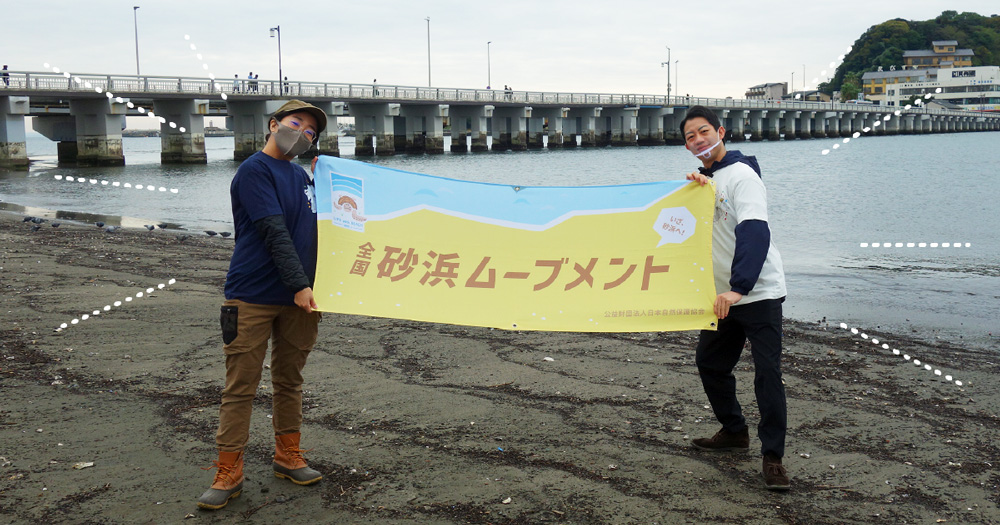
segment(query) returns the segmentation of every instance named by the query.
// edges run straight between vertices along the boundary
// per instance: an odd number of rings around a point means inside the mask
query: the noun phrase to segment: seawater
[[[998,133],[983,132],[885,137],[865,137],[845,143],[836,139],[731,144],[727,147],[758,157],[769,196],[769,224],[785,265],[789,294],[784,309],[788,317],[815,322],[825,317],[832,328],[841,322],[877,335],[891,345],[892,335],[917,333],[930,339],[1000,349],[1000,231],[994,224],[996,198],[1000,193]],[[29,133],[28,152],[33,162],[29,172],[0,172],[0,203],[74,212],[81,217],[126,217],[125,225],[165,222],[181,229],[232,231],[228,187],[238,163],[232,160],[233,138],[206,138],[208,164],[191,166],[159,165],[160,138],[124,138],[125,168],[82,168],[57,166],[54,142]],[[701,164],[681,147],[628,147],[520,152],[397,156],[362,160],[393,168],[452,178],[515,185],[575,186],[624,184],[682,178]],[[58,181],[56,175],[178,188],[178,194]],[[898,243],[959,243],[962,248],[863,248],[860,243]],[[353,158],[353,138],[341,138],[342,157]]]

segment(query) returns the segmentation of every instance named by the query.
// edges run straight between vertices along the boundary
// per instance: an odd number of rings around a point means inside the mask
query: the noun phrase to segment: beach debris
[[[208,236],[212,237],[218,234],[218,233],[213,230],[205,230],[204,233],[206,233]]]
[[[0,467],[4,467],[12,465],[12,461],[8,460],[6,457],[0,456]]]
[[[554,362],[554,358],[546,356],[546,357],[543,358],[544,361],[550,362]]]
[[[803,458],[808,459],[811,457],[811,454],[807,453],[800,453],[799,456]]]
[[[609,470],[616,470],[618,469],[618,465],[616,464],[609,464],[608,467]]]
[[[512,502],[512,498],[510,497],[508,497],[501,501],[502,504],[509,504]]]
[[[73,465],[73,469],[80,470],[91,467],[93,467],[95,463],[93,462],[78,462]]]
[[[42,433],[43,431],[43,429],[41,428],[39,428],[37,429],[36,430],[37,433]]]
[[[834,464],[830,464],[829,467],[832,470],[836,468]]]
[[[197,516],[193,513],[189,513],[185,515],[184,518],[185,519],[195,518]]]

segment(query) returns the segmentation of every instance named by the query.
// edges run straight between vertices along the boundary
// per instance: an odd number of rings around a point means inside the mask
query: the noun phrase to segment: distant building
[[[970,49],[957,49],[958,42],[954,40],[942,40],[940,41],[932,41],[932,50],[906,50],[903,55],[903,59],[906,66],[913,67],[920,69],[937,68],[972,67],[972,58],[976,54]]]
[[[867,72],[862,75],[862,91],[865,99],[880,103],[884,101],[886,91],[888,87],[901,82],[917,82],[926,80],[929,74],[928,70],[921,70],[904,66],[903,70],[897,70],[893,67],[888,71],[881,71]]]
[[[751,100],[777,100],[783,98],[788,92],[788,83],[765,83],[750,87],[745,94],[745,98]]]
[[[981,66],[967,68],[930,70],[926,80],[914,82],[899,83],[887,88],[885,96],[886,104],[896,106],[903,105],[913,97],[922,97],[928,94],[933,94],[932,100],[958,106],[965,110],[984,111],[1000,111],[1000,66]]]
[[[810,90],[806,91],[796,91],[788,94],[782,97],[783,100],[819,102],[828,102],[831,100],[831,96],[818,90]]]

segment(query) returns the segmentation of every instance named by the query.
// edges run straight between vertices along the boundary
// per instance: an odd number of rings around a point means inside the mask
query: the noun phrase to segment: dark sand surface
[[[326,476],[318,486],[298,487],[271,475],[270,389],[266,369],[254,415],[243,495],[218,512],[199,511],[194,501],[211,482],[215,430],[223,370],[218,314],[232,241],[198,235],[187,238],[165,231],[125,230],[110,234],[89,225],[44,225],[35,232],[16,215],[0,214],[0,522],[31,523],[737,523],[999,523],[1000,354],[870,331],[871,335],[942,371],[942,378],[840,327],[786,321],[784,369],[790,410],[786,462],[794,487],[784,495],[763,490],[758,442],[752,431],[751,453],[708,453],[691,448],[690,438],[712,435],[717,429],[692,362],[696,333],[587,334],[519,332],[327,314],[305,372],[307,389],[303,442],[309,461]],[[742,401],[751,426],[758,420],[752,393],[752,364],[747,351],[737,370]],[[56,333],[59,325],[171,279],[177,282]]]

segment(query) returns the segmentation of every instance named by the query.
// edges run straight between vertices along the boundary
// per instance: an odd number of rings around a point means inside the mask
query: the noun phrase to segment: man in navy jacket
[[[713,265],[717,296],[713,311],[720,320],[716,331],[702,331],[696,351],[696,362],[703,385],[714,412],[722,427],[713,437],[694,439],[692,444],[701,449],[718,451],[750,448],[748,427],[736,396],[736,382],[733,372],[746,342],[750,341],[755,367],[755,392],[761,419],[758,425],[765,485],[770,490],[788,490],[790,482],[782,462],[787,424],[785,393],[780,369],[782,306],[786,292],[780,255],[771,240],[767,219],[766,193],[756,159],[742,155],[739,151],[727,151],[722,140],[726,133],[715,113],[703,106],[692,106],[680,125],[686,146],[703,164],[698,173],[690,173],[686,178],[704,185],[711,179],[714,183],[716,196],[713,229]]]

